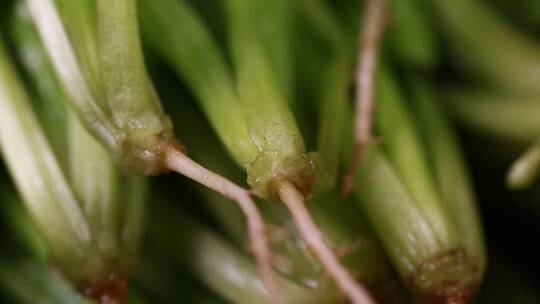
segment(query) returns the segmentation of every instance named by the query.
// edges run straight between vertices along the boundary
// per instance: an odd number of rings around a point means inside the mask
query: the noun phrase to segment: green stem
[[[367,152],[355,185],[360,190],[357,194],[358,202],[365,210],[396,268],[415,296],[423,299],[428,302],[441,300],[458,299],[460,295],[466,299],[471,297],[478,284],[475,266],[470,264],[464,252],[456,248],[451,244],[441,244],[435,230],[430,228],[430,218],[426,217],[411,196],[388,160],[376,147],[372,147]],[[450,286],[445,284],[450,281],[454,283]]]
[[[89,222],[98,248],[108,258],[118,255],[119,248],[117,232],[119,228],[120,198],[120,176],[117,168],[108,153],[84,128],[72,112],[68,124],[69,152],[71,184],[80,201],[84,213]]]
[[[171,122],[164,112],[146,70],[139,36],[136,0],[111,1],[105,0],[97,0],[98,18],[98,31],[101,69],[107,101],[115,126],[121,129],[129,140],[129,145],[124,145],[121,152],[126,153],[122,161],[125,167],[139,173],[152,174],[163,170],[160,166],[159,146],[162,141],[172,141]]]
[[[1,189],[2,197],[2,212],[8,225],[7,231],[15,235],[15,242],[21,242],[24,248],[23,252],[15,250],[11,242],[3,243],[9,250],[2,252],[3,256],[0,260],[0,290],[4,290],[12,302],[23,304],[32,304],[36,303],[53,304],[71,303],[76,304],[93,304],[93,301],[82,299],[71,284],[48,266],[46,262],[47,247],[40,232],[30,218],[26,210],[24,210],[21,202],[13,189],[3,185]],[[7,257],[17,253],[17,258]]]
[[[260,0],[254,0],[256,8],[259,33],[265,49],[274,74],[280,90],[289,102],[294,102],[293,94],[294,76],[293,65],[294,67],[292,55],[293,49],[294,19],[296,15],[296,1],[286,0],[276,0],[272,1]]]
[[[164,171],[158,152],[163,142],[174,143],[170,121],[161,108],[160,102],[147,75],[143,60],[137,25],[136,6],[134,1],[116,1],[112,3],[108,1],[86,2],[60,2],[55,4],[53,0],[27,0],[30,12],[61,83],[69,96],[72,108],[83,124],[107,149],[125,172],[145,174],[155,174]],[[71,32],[65,32],[68,25]]]
[[[368,152],[356,184],[362,190],[358,192],[359,203],[363,205],[366,212],[393,260],[397,269],[403,276],[407,277],[414,271],[414,267],[430,257],[439,247],[427,220],[416,205],[387,158],[383,155],[379,149],[374,147]]]
[[[317,149],[327,162],[330,176],[334,177],[338,175],[338,170],[340,167],[340,152],[341,142],[343,138],[345,124],[348,98],[348,90],[350,83],[349,72],[351,69],[350,53],[337,53],[332,58],[327,69],[326,75],[325,88],[323,92],[319,114],[320,123],[318,132]]]
[[[174,66],[178,74],[182,76],[196,95],[206,114],[236,161],[248,171],[248,181],[255,191],[266,198],[274,195],[271,184],[274,177],[290,178],[299,184],[300,188],[308,190],[312,185],[317,165],[317,156],[305,154],[302,140],[292,116],[275,81],[270,64],[256,31],[256,23],[253,19],[256,14],[256,6],[252,4],[244,6],[234,2],[227,3],[232,32],[231,41],[240,97],[236,95],[232,77],[225,67],[223,56],[217,48],[208,31],[189,8],[174,2],[141,1],[143,35],[151,42],[152,47]],[[324,179],[319,177],[314,182],[324,184]],[[157,39],[163,34],[166,39]],[[189,29],[179,31],[171,29]]]
[[[140,177],[131,177],[121,178],[119,171],[108,153],[95,138],[91,136],[78,119],[67,107],[70,98],[64,94],[43,48],[39,41],[39,35],[24,13],[25,5],[19,5],[17,15],[13,19],[14,31],[18,40],[23,58],[23,63],[27,70],[30,78],[37,84],[37,95],[40,96],[39,109],[45,123],[58,140],[51,142],[56,145],[66,141],[69,149],[57,149],[57,156],[67,160],[65,168],[70,177],[70,185],[77,197],[79,203],[90,226],[96,249],[96,259],[103,259],[105,263],[112,263],[111,268],[122,268],[118,263],[111,261],[122,255],[136,255],[142,224],[142,211],[145,199],[144,192],[145,186]],[[66,127],[60,127],[53,118],[45,115],[49,112],[42,113],[45,109],[50,112],[62,114],[61,118],[66,121]],[[120,271],[115,269],[109,271]]]
[[[277,198],[273,184],[276,178],[280,179],[289,180],[302,190],[309,192],[313,186],[313,182],[316,178],[314,157],[306,154],[303,140],[291,111],[288,107],[284,97],[279,89],[268,58],[258,33],[255,18],[257,14],[257,7],[251,1],[241,0],[225,0],[224,4],[230,32],[229,39],[237,80],[237,85],[239,100],[244,111],[242,117],[246,125],[249,139],[257,150],[256,154],[243,153],[244,158],[235,160],[245,168],[248,174],[248,182],[254,191],[267,198]]]
[[[66,132],[67,124],[67,117],[66,108],[63,102],[65,99],[65,94],[59,88],[59,84],[57,80],[54,76],[54,71],[51,65],[48,57],[39,38],[37,31],[29,16],[28,8],[25,2],[17,2],[14,9],[10,17],[9,29],[12,37],[14,38],[17,54],[20,58],[25,72],[24,76],[28,76],[30,80],[26,84],[31,97],[32,107],[35,111],[54,152],[61,165],[64,172],[67,172],[68,165]]]
[[[417,79],[412,84],[414,109],[417,114],[416,116],[420,123],[420,128],[427,147],[437,183],[445,207],[451,214],[453,221],[456,225],[464,246],[478,268],[478,275],[481,277],[485,269],[486,263],[486,251],[479,213],[470,176],[467,171],[465,160],[460,148],[458,140],[452,129],[451,123],[444,113],[434,91],[427,87],[426,83],[430,83],[425,79]]]
[[[374,146],[368,150],[355,184],[358,190],[359,203],[363,206],[398,271],[415,296],[429,303],[439,301],[456,301],[467,302],[472,298],[479,283],[482,261],[476,261],[476,257],[471,257],[464,245],[452,217],[453,213],[448,211],[435,184],[410,115],[403,104],[402,98],[387,69],[380,70],[380,79],[378,83],[379,104],[377,124],[388,157],[384,155],[381,148]]]
[[[93,135],[100,139],[105,145],[114,155],[118,155],[123,137],[121,130],[115,126],[107,110],[103,107],[103,103],[100,99],[102,92],[93,91],[98,88],[89,85],[76,53],[65,29],[61,18],[53,0],[26,0],[30,13],[40,35],[43,44],[51,60],[60,81],[64,89],[69,96],[72,103],[72,107],[86,127],[90,130]]]
[[[304,14],[310,25],[314,30],[332,50],[327,69],[319,112],[320,122],[318,136],[318,150],[328,162],[332,177],[336,176],[340,165],[342,145],[347,118],[348,89],[351,81],[349,73],[352,69],[352,53],[347,47],[350,43],[346,38],[346,32],[322,1],[307,1],[301,1]],[[366,245],[358,250],[367,249],[362,253],[357,251],[344,258],[343,262],[360,277],[360,281],[373,289],[376,296],[380,296],[377,288],[392,280],[390,274],[385,272],[387,261],[383,260],[376,261],[370,259],[376,256],[380,245],[373,238],[370,231],[361,225],[358,216],[358,210],[347,208],[343,201],[339,201],[337,192],[332,192],[310,202],[308,207],[314,218],[334,246],[343,246],[347,243],[354,243],[354,234],[361,238],[361,243]],[[347,232],[351,232],[348,239]],[[340,219],[338,223],[335,219]]]
[[[95,100],[102,108],[106,108],[106,100],[103,94],[103,83],[100,68],[101,68],[98,42],[98,38],[96,0],[80,0],[76,1],[66,0],[54,0],[57,6],[68,36],[72,44],[73,50],[76,56],[82,72],[88,85],[95,96]]]
[[[253,251],[257,258],[268,293],[272,301],[279,296],[274,287],[271,265],[271,255],[264,232],[264,223],[248,192],[225,178],[201,166],[185,155],[173,135],[171,121],[162,109],[160,101],[147,73],[142,53],[137,20],[137,8],[135,0],[124,0],[111,2],[107,0],[98,0],[98,29],[100,56],[105,92],[114,123],[124,132],[127,140],[121,148],[122,156],[120,160],[122,166],[133,173],[155,174],[170,170],[186,176],[208,187],[237,202],[247,217]]]
[[[428,221],[429,229],[435,232],[433,236],[440,246],[450,248],[457,246],[459,238],[454,226],[442,202],[441,196],[437,189],[418,135],[416,131],[411,115],[406,107],[396,82],[388,68],[382,68],[379,75],[378,92],[377,127],[380,133],[382,144],[388,154],[389,158],[411,196]]]
[[[129,257],[132,257],[136,256],[141,243],[145,219],[146,203],[148,200],[148,182],[147,178],[136,176],[123,178],[121,188],[123,189],[122,202],[122,216],[121,225],[119,233],[119,239],[123,253]]]
[[[30,106],[26,95],[10,64],[4,49],[0,43],[0,112],[3,116],[0,120],[0,144],[4,158],[28,209],[33,218],[44,235],[54,259],[70,277],[79,278],[83,277],[94,270],[88,257],[92,255],[93,244],[89,225],[57,162]]]
[[[233,154],[239,151],[254,149],[247,154],[253,154],[257,153],[254,147],[249,143],[249,138],[245,124],[241,118],[243,115],[242,108],[237,99],[232,77],[221,52],[208,30],[192,9],[182,1],[164,0],[160,1],[146,0],[138,1],[140,14],[141,30],[143,38],[151,48],[170,63],[181,77],[187,82],[207,116],[223,141],[236,158],[242,158],[241,154]],[[234,141],[238,138],[247,140],[244,141]]]

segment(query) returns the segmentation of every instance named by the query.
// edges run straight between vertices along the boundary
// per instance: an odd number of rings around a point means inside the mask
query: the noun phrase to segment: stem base
[[[445,251],[418,266],[415,272],[410,276],[409,283],[417,296],[425,303],[435,304],[442,303],[471,303],[472,299],[476,293],[478,288],[480,275],[480,269],[461,247]]]
[[[116,273],[110,273],[106,278],[87,284],[81,290],[81,294],[86,297],[91,298],[97,300],[101,304],[123,304],[127,302],[127,290],[128,288],[127,283],[124,277]]]

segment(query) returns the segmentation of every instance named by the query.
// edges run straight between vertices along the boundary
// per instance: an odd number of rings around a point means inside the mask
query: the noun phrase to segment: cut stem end
[[[419,265],[416,270],[410,277],[409,283],[414,293],[425,303],[431,304],[448,303],[462,304],[471,303],[480,283],[480,269],[472,259],[467,255],[463,249],[457,248],[458,249],[447,250]]]

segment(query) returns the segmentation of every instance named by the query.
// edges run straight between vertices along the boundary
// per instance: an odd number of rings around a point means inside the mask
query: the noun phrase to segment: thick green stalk
[[[125,145],[120,148],[128,151],[125,166],[134,168],[135,172],[143,172],[147,174],[152,174],[163,170],[159,153],[159,146],[162,141],[172,141],[171,122],[164,112],[146,70],[139,36],[136,0],[111,1],[105,0],[97,0],[98,30],[101,69],[107,103],[112,115],[115,125],[121,129],[129,139],[129,145]],[[130,155],[135,157],[129,160]]]
[[[79,9],[97,9],[97,48],[99,52],[99,70],[103,84],[103,92],[95,92],[81,68],[76,52],[63,26],[62,21],[52,0],[27,0],[32,16],[62,84],[72,100],[71,105],[83,124],[106,148],[125,173],[152,175],[161,173],[171,170],[187,176],[237,202],[249,219],[248,224],[254,252],[258,259],[265,283],[272,298],[278,296],[272,284],[271,256],[263,230],[264,224],[256,207],[251,199],[249,192],[201,166],[188,157],[172,133],[172,123],[163,110],[159,99],[146,71],[139,35],[137,16],[137,8],[135,0],[107,1],[98,0],[95,6],[80,5]],[[71,13],[69,20],[75,22],[84,22],[91,27],[90,17],[76,20],[74,10],[65,10]],[[92,31],[79,30],[78,34],[91,36]],[[75,41],[83,44],[95,40],[90,38]],[[106,102],[99,102],[99,98],[105,98]]]
[[[186,215],[158,200],[156,200],[149,222],[149,230],[155,243],[176,260],[180,262],[182,266],[187,268],[209,287],[224,298],[235,303],[266,303],[267,299],[259,277],[253,264],[249,259]],[[314,290],[299,286],[283,278],[279,278],[279,282],[285,303],[328,303],[333,296],[321,290]],[[174,235],[170,235],[167,231],[178,231]]]
[[[462,242],[452,215],[443,204],[441,196],[435,183],[411,118],[404,105],[400,94],[387,69],[381,69],[378,85],[378,102],[377,125],[387,156],[384,155],[381,148],[374,146],[368,150],[355,184],[358,190],[357,196],[401,276],[415,296],[429,303],[440,301],[469,301],[474,294],[479,283],[480,273],[479,268],[484,263],[471,256]]]
[[[32,80],[26,84],[31,97],[32,107],[35,111],[54,152],[64,171],[67,172],[68,167],[66,134],[67,118],[65,107],[62,102],[65,98],[65,94],[58,89],[59,85],[55,77],[51,77],[54,73],[47,55],[44,50],[35,27],[29,15],[28,9],[24,2],[17,2],[14,9],[11,13],[9,27],[10,33],[15,42],[16,50],[27,76]],[[46,103],[42,100],[51,101]]]
[[[248,176],[248,182],[255,191],[265,197],[271,197],[275,195],[273,183],[279,180],[289,180],[304,192],[309,192],[313,186],[313,182],[322,176],[316,176],[316,166],[317,156],[306,154],[303,140],[291,111],[288,107],[284,96],[280,91],[262,42],[257,31],[256,21],[257,7],[252,2],[244,0],[225,0],[224,4],[230,33],[229,40],[237,81],[238,96],[244,112],[243,116],[251,143],[256,147],[257,154],[249,154],[247,150],[242,152],[243,157],[235,160],[246,169]]]
[[[256,253],[270,278],[269,269],[262,255],[269,255],[263,236],[255,228],[262,225],[247,191],[231,183],[223,177],[205,169],[186,156],[172,134],[172,124],[163,111],[157,95],[146,71],[139,38],[136,3],[132,0],[114,1],[97,1],[97,25],[100,71],[103,83],[103,92],[92,92],[82,72],[55,6],[50,0],[42,1],[28,0],[31,12],[53,64],[64,87],[69,93],[69,99],[83,125],[105,146],[124,171],[129,173],[154,174],[170,170],[186,175],[236,201],[245,208],[249,218]],[[135,237],[141,232],[137,225],[141,222],[142,203],[139,199],[126,218],[128,222],[121,229],[129,228],[133,231],[122,231],[124,240]],[[68,15],[68,21],[77,22],[74,10],[65,10],[75,15]],[[124,244],[132,249],[136,247],[137,240],[133,239],[134,244]],[[106,99],[105,106],[97,101],[101,96]],[[78,39],[84,44],[94,39]],[[92,6],[82,6],[78,8],[92,10]],[[99,117],[102,117],[107,124],[101,124]],[[90,35],[92,31],[80,32]]]
[[[437,189],[418,135],[415,128],[412,116],[407,109],[396,82],[388,68],[380,69],[377,94],[378,106],[376,116],[377,128],[383,142],[382,146],[388,154],[389,158],[411,196],[429,223],[429,229],[435,232],[433,236],[440,246],[450,248],[458,245],[458,234],[442,202],[441,196]]]
[[[75,192],[81,203],[81,207],[89,223],[98,248],[106,258],[118,255],[119,251],[118,239],[120,204],[120,174],[109,154],[86,130],[72,113],[69,118],[68,128],[70,172],[71,183]]]
[[[242,154],[233,154],[239,151],[253,150],[247,154],[253,154],[258,153],[250,142],[243,116],[242,106],[238,102],[234,88],[234,83],[222,54],[214,40],[210,36],[208,30],[189,5],[183,1],[163,0],[159,1],[145,0],[139,0],[139,7],[142,36],[149,46],[174,67],[180,76],[187,82],[203,108],[205,113],[223,141],[236,158],[242,158]]]
[[[8,57],[0,43],[0,112],[3,116],[0,120],[0,143],[4,159],[31,215],[44,235],[54,260],[72,278],[79,279],[95,271],[99,267],[94,267],[91,257],[93,250],[93,242],[89,225],[63,173],[29,105],[28,99],[11,66]]]
[[[116,158],[120,158],[122,142],[125,136],[122,132],[114,123],[108,110],[104,106],[105,102],[100,100],[104,95],[100,91],[96,91],[97,87],[91,86],[86,78],[85,70],[78,61],[78,56],[63,25],[63,22],[53,0],[27,0],[26,2],[33,20],[37,28],[43,44],[51,60],[58,77],[64,89],[69,96],[72,103],[72,107],[83,123],[91,132],[95,136],[100,139]]]
[[[123,0],[117,1],[97,0],[97,27],[100,68],[107,108],[113,127],[120,131],[120,141],[113,144],[100,137],[101,143],[105,145],[125,172],[149,175],[162,173],[171,170],[187,176],[237,202],[249,219],[248,224],[254,251],[271,298],[279,297],[274,287],[270,264],[271,256],[264,233],[264,224],[248,192],[224,178],[206,169],[187,157],[172,132],[172,123],[163,110],[159,99],[146,71],[138,29],[137,6],[135,0]],[[39,8],[54,11],[54,7],[48,7],[40,2],[29,0],[34,6],[32,12],[38,22],[43,12]],[[48,25],[44,21],[39,24],[47,40],[46,30]],[[70,48],[67,43],[61,47]]]
[[[360,204],[362,205],[374,226],[400,274],[407,279],[415,270],[415,266],[421,264],[439,250],[439,245],[427,219],[418,208],[386,156],[383,155],[379,148],[374,147],[369,150],[356,183],[360,190],[357,194]]]
[[[355,185],[359,190],[357,194],[358,202],[365,210],[396,268],[415,296],[429,303],[437,303],[452,300],[466,300],[471,297],[478,285],[478,278],[475,265],[471,264],[465,252],[452,244],[442,243],[431,226],[432,219],[426,216],[408,191],[390,162],[377,147],[373,146],[367,152]],[[446,282],[453,282],[449,286]]]
[[[46,245],[38,228],[32,221],[28,213],[24,208],[14,189],[4,185],[1,189],[1,208],[3,218],[7,224],[7,230],[3,231],[14,237],[8,241],[3,237],[2,247],[8,249],[3,251],[0,260],[0,289],[9,297],[9,303],[30,304],[38,303],[53,304],[93,304],[93,301],[82,299],[76,292],[73,286],[57,272],[51,269],[46,260],[47,250]],[[18,245],[22,245],[20,251]]]
[[[453,221],[456,225],[464,246],[466,250],[478,268],[478,274],[481,278],[486,266],[486,249],[478,210],[471,179],[467,171],[465,159],[460,149],[458,141],[450,122],[437,99],[434,91],[427,87],[426,79],[415,80],[412,84],[414,107],[416,116],[420,123],[420,131],[423,136],[441,196],[443,203],[451,214]]]
[[[460,278],[456,285],[458,289],[464,289],[465,296],[469,296],[478,283],[475,271],[474,265],[470,265],[468,260],[463,261],[464,253],[459,251],[453,252],[457,236],[453,231],[453,226],[441,205],[430,208],[428,200],[424,201],[424,209],[410,194],[407,188],[409,183],[405,184],[388,160],[381,153],[378,148],[374,147],[368,154],[368,158],[361,167],[365,175],[356,184],[361,203],[390,254],[395,265],[406,282],[416,294],[422,297],[437,301],[437,297],[444,298],[446,279]],[[326,40],[334,44],[334,48],[339,49],[338,37],[342,36],[341,31],[329,31],[336,28],[336,21],[329,23],[318,22],[318,27],[322,24],[334,24],[318,30]],[[418,188],[426,192],[428,196],[436,197],[434,186],[430,180],[429,171],[426,164],[420,163],[419,167],[423,170],[424,182],[412,187]],[[347,121],[346,108],[341,114],[337,110],[334,115],[343,121]],[[391,89],[379,98],[399,98]],[[418,142],[410,132],[414,132],[410,124],[406,128],[405,132],[409,132],[409,140]],[[439,231],[429,228],[434,222],[440,227]],[[424,275],[431,281],[432,285],[421,280]],[[443,242],[440,241],[441,237],[436,235],[442,231]],[[430,266],[436,270],[432,273],[428,273]],[[395,106],[385,106],[395,112]],[[387,86],[388,82],[383,82],[379,87]],[[316,20],[332,20],[325,14],[326,18]],[[417,162],[421,162],[422,158],[414,157]],[[404,125],[395,122],[399,129]],[[426,216],[425,209],[432,210]],[[449,229],[450,239],[445,237]],[[335,103],[341,99],[334,99]],[[328,111],[322,115],[329,115]],[[417,144],[415,150],[419,152]],[[384,136],[383,142],[387,142]],[[328,147],[329,151],[334,148]],[[312,0],[310,4],[316,3]]]
[[[230,18],[232,33],[230,38],[238,81],[239,98],[234,92],[232,77],[225,67],[223,56],[217,48],[208,31],[194,13],[187,6],[171,2],[146,1],[141,1],[141,14],[144,36],[159,53],[176,68],[177,72],[185,79],[197,96],[206,114],[236,161],[248,170],[248,180],[253,189],[263,196],[271,196],[271,181],[276,177],[293,179],[302,189],[309,188],[314,178],[316,157],[304,153],[303,142],[290,111],[276,82],[267,55],[262,49],[263,44],[257,35],[254,18],[257,10],[250,4],[246,6],[233,2],[227,4],[227,11],[236,15]],[[170,29],[188,29],[180,32]],[[164,39],[157,39],[163,34]],[[316,182],[323,182],[320,177]]]
[[[332,50],[331,57],[328,64],[319,111],[320,121],[317,146],[322,155],[329,161],[329,166],[333,176],[337,175],[340,164],[342,143],[347,119],[348,88],[350,84],[350,74],[352,63],[352,54],[347,47],[348,43],[346,32],[335,18],[329,13],[330,9],[321,1],[307,1],[302,1],[306,17],[310,25]],[[346,219],[350,216],[357,219],[353,214],[358,214],[347,208],[337,208],[344,203],[336,200],[337,194],[333,193],[310,203],[310,210],[322,229],[328,228],[324,235],[339,238],[344,236],[343,232],[335,234],[342,226],[332,221],[326,222],[330,219]],[[361,276],[361,281],[372,287],[373,278],[368,274],[372,273],[369,268],[363,268],[361,264],[353,265],[349,264],[344,259],[344,263]],[[372,261],[370,265],[384,269],[383,263]],[[360,258],[355,252],[350,256]],[[330,217],[320,217],[323,213]],[[368,261],[364,255],[364,262]],[[337,228],[334,232],[331,228]],[[332,243],[336,242],[335,238]]]
[[[540,111],[540,101],[536,96],[520,95],[504,95],[493,92],[485,91],[473,91],[455,88],[451,88],[447,93],[449,101],[448,105],[460,124],[471,130],[481,134],[520,144],[528,145],[537,139],[540,129],[540,121],[538,118]]]
[[[325,79],[326,79],[319,112],[320,121],[317,144],[317,149],[327,162],[330,176],[334,177],[338,175],[338,170],[340,167],[340,149],[343,137],[347,107],[348,97],[348,89],[350,82],[349,73],[351,65],[350,53],[336,53],[333,57],[328,65]],[[333,185],[336,182],[332,181]]]
[[[134,176],[133,177],[123,178],[121,181],[121,189],[123,190],[122,199],[122,205],[121,224],[119,232],[119,239],[120,245],[124,254],[129,257],[133,257],[137,255],[140,245],[144,228],[146,205],[147,200],[148,202],[148,181],[146,177]]]
[[[94,277],[88,278],[85,287],[96,289],[89,295],[95,298],[100,298],[104,296],[115,297],[119,302],[125,295],[124,282],[135,266],[143,223],[144,206],[146,201],[146,181],[143,177],[137,176],[121,177],[119,170],[110,155],[98,141],[89,134],[73,113],[70,118],[69,129],[71,183],[78,196],[86,217],[89,222],[98,252],[97,258],[101,258],[105,266],[103,272]],[[111,291],[104,287],[105,293],[110,291],[111,294],[99,294],[102,284],[110,284]]]
[[[172,123],[164,113],[157,95],[146,71],[139,39],[136,4],[134,0],[110,1],[97,1],[97,27],[100,68],[103,84],[103,95],[106,99],[106,103],[95,102],[101,97],[100,92],[92,92],[88,82],[85,78],[55,6],[51,1],[40,1],[28,0],[32,15],[59,76],[68,92],[79,118],[85,125],[109,151],[126,173],[155,174],[170,170],[183,174],[205,185],[238,202],[247,216],[254,253],[257,257],[264,281],[268,288],[271,299],[278,296],[272,283],[271,255],[269,251],[264,233],[264,224],[247,191],[199,165],[185,155],[172,134]],[[103,117],[108,124],[96,127],[93,118]],[[91,292],[102,292],[99,281],[96,288],[92,288]],[[66,63],[62,62],[62,55],[66,58]],[[137,220],[140,214],[130,218]],[[99,293],[90,296],[101,296]],[[103,130],[103,134],[95,131]]]
[[[57,144],[61,141],[66,142],[68,147],[63,151],[58,148],[56,156],[66,160],[66,173],[70,178],[70,184],[79,202],[85,217],[88,221],[98,252],[96,258],[104,259],[106,263],[122,255],[132,256],[136,255],[142,227],[142,213],[145,200],[145,186],[140,177],[129,177],[121,178],[119,171],[108,153],[95,138],[90,135],[73,113],[65,114],[71,110],[65,108],[69,103],[69,97],[64,94],[43,48],[39,41],[39,37],[33,25],[24,13],[25,5],[19,5],[17,14],[13,19],[13,28],[22,54],[23,63],[30,77],[37,85],[37,93],[40,97],[39,108],[39,113],[46,109],[50,112],[64,114],[67,125],[62,128],[51,116],[43,120],[46,130],[52,130],[59,139],[51,144]],[[113,268],[124,266],[112,265]]]
[[[344,135],[347,126],[348,110],[348,91],[350,84],[350,72],[353,66],[352,53],[348,47],[350,43],[346,38],[347,34],[335,17],[330,12],[330,8],[326,7],[323,1],[302,1],[306,19],[316,33],[331,49],[331,55],[325,71],[325,80],[320,100],[319,113],[320,120],[317,146],[324,158],[329,161],[329,166],[333,176],[337,175],[341,160]],[[344,229],[347,218],[354,218],[356,222],[360,222],[358,218],[359,211],[340,206],[348,205],[337,199],[337,193],[330,194],[310,202],[310,211],[333,244],[346,234]],[[344,263],[361,277],[360,281],[371,287],[377,298],[382,301],[386,300],[396,303],[404,300],[398,287],[385,293],[378,289],[392,281],[387,273],[385,279],[380,280],[377,287],[373,280],[376,277],[369,267],[365,268],[360,264],[350,264],[345,256]],[[357,252],[350,253],[350,258],[358,258],[358,262],[366,263],[381,270],[385,268],[384,261],[374,262],[365,256],[361,257]],[[363,235],[359,231],[355,231],[359,235]],[[333,221],[327,222],[328,219],[334,219]],[[335,220],[340,219],[339,225]],[[372,251],[368,249],[365,253]]]
[[[102,73],[108,104],[111,110],[115,123],[121,128],[132,132],[144,139],[146,134],[137,134],[141,132],[158,133],[163,129],[161,119],[164,115],[161,105],[154,92],[146,71],[139,35],[137,19],[137,9],[135,0],[107,1],[98,0],[98,32]],[[135,116],[145,125],[133,125],[132,121]]]
[[[257,7],[257,14],[256,18],[258,22],[260,36],[272,67],[272,71],[283,95],[288,102],[293,102],[294,78],[293,46],[294,20],[296,16],[296,1],[286,0],[276,0],[272,1],[260,0],[253,1]]]
[[[30,12],[58,76],[71,101],[71,106],[83,124],[107,149],[126,172],[154,174],[164,170],[161,158],[158,154],[162,143],[175,143],[171,131],[171,122],[163,112],[145,69],[138,35],[135,1],[105,1],[59,2],[60,13],[53,0],[27,0]],[[70,27],[70,32],[66,32],[63,22]],[[94,26],[98,28],[86,29]]]
[[[451,50],[451,55],[457,66],[466,68],[479,78],[490,83],[514,92],[539,93],[540,89],[537,80],[540,76],[540,46],[530,38],[517,31],[500,16],[486,1],[476,0],[423,0],[433,7],[447,43]],[[487,49],[486,46],[498,46]]]
[[[95,101],[103,108],[106,108],[106,99],[103,95],[103,84],[100,69],[101,65],[98,44],[96,0],[54,0],[57,6],[68,36],[71,42],[79,64],[92,93],[96,95]]]

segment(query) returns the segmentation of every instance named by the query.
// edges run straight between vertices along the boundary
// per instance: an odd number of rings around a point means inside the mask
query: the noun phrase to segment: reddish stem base
[[[127,284],[126,280],[122,277],[116,274],[110,274],[107,278],[92,283],[83,287],[81,293],[86,297],[91,298],[97,300],[101,304],[123,304],[127,303]]]

